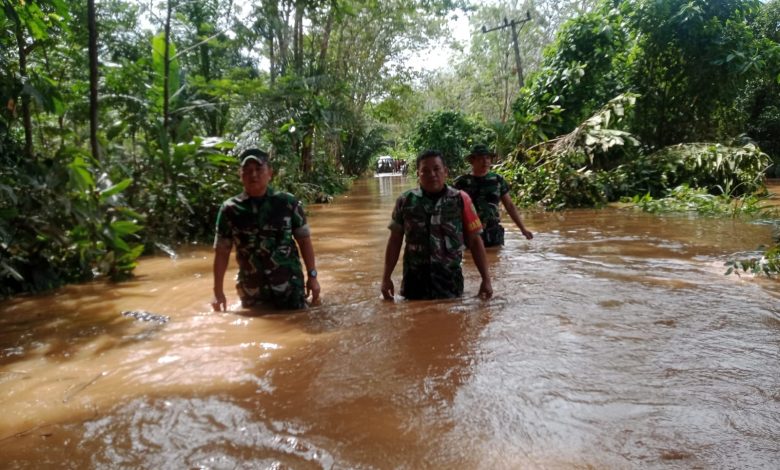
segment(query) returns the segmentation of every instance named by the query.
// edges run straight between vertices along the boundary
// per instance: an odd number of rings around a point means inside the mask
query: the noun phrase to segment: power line
[[[517,32],[522,25],[531,20],[530,11],[527,11],[525,19],[519,20],[512,19],[510,22],[505,16],[503,20],[504,22],[502,25],[488,29],[483,25],[481,29],[481,33],[487,33],[493,31],[511,27],[514,49],[517,73],[518,75],[519,85],[522,89],[524,81],[519,48]]]

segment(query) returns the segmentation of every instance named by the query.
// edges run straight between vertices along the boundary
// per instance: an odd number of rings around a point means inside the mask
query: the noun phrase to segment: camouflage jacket
[[[508,185],[503,177],[493,172],[488,172],[484,177],[478,177],[470,174],[459,176],[454,182],[455,187],[466,192],[471,198],[475,206],[480,219],[486,228],[491,228],[500,224],[500,217],[499,208],[501,197],[510,191]]]
[[[299,308],[303,306],[304,284],[300,258],[294,236],[309,236],[309,231],[302,204],[291,194],[276,191],[269,187],[265,196],[258,198],[253,198],[244,193],[229,199],[223,203],[219,211],[214,245],[236,249],[236,258],[239,268],[237,288],[243,300],[250,298],[275,301],[278,307]]]
[[[400,294],[410,299],[427,299],[459,297],[463,292],[463,279],[461,265],[464,246],[464,228],[464,201],[459,190],[447,186],[443,195],[436,200],[425,196],[420,188],[409,190],[401,194],[396,201],[389,229],[403,231],[405,238],[405,248],[403,258],[403,278]],[[476,219],[476,229],[472,226],[472,232],[479,232],[480,222]]]

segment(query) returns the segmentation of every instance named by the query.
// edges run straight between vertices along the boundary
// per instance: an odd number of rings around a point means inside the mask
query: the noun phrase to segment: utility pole
[[[488,29],[483,25],[481,29],[482,33],[487,33],[493,31],[511,27],[514,49],[516,65],[520,89],[523,87],[524,81],[519,48],[517,32],[525,23],[531,20],[530,11],[527,11],[525,19],[519,20],[514,20],[509,21],[505,16],[503,25]]]

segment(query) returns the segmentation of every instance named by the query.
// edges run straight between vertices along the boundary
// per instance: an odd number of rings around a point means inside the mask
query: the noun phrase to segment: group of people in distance
[[[391,277],[397,263],[404,240],[403,273],[400,294],[407,299],[431,299],[454,298],[462,295],[464,283],[461,265],[464,246],[468,248],[482,279],[477,295],[489,299],[493,294],[485,247],[504,245],[504,228],[500,225],[499,203],[501,203],[527,240],[534,236],[525,226],[509,194],[509,188],[503,177],[489,170],[495,155],[487,146],[477,144],[467,157],[471,165],[471,173],[456,178],[452,187],[447,184],[449,172],[442,154],[435,150],[424,151],[415,159],[419,186],[404,192],[397,198],[389,226],[390,232],[386,248],[381,293],[386,300],[395,298],[395,287]],[[278,309],[292,310],[305,308],[310,294],[312,306],[320,302],[320,289],[311,234],[301,202],[289,193],[276,191],[269,185],[274,174],[268,154],[260,149],[252,148],[241,153],[239,174],[244,190],[221,205],[217,216],[213,268],[214,288],[213,309],[220,312],[227,309],[224,281],[232,249],[235,245],[238,266],[237,291],[243,307],[269,304]],[[305,283],[300,258],[304,259],[306,271]]]

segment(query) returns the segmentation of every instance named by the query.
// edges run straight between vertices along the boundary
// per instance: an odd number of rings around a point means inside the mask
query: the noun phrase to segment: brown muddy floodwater
[[[202,245],[177,256],[143,259],[133,281],[116,285],[100,283],[66,287],[51,295],[16,298],[0,307],[0,468],[278,469],[365,469],[778,468],[780,457],[780,296],[777,281],[724,275],[724,263],[734,252],[749,251],[771,242],[770,225],[723,219],[658,216],[617,209],[526,214],[527,226],[537,234],[531,243],[509,226],[506,247],[488,252],[496,297],[487,302],[475,298],[479,277],[468,255],[465,261],[466,297],[456,301],[383,302],[379,292],[387,224],[395,197],[413,183],[398,176],[357,181],[353,190],[330,205],[308,207],[324,298],[321,307],[287,314],[242,311],[231,294],[232,312],[211,313],[211,249]],[[152,312],[165,318],[123,317],[128,310]],[[400,285],[400,262],[393,277]]]

